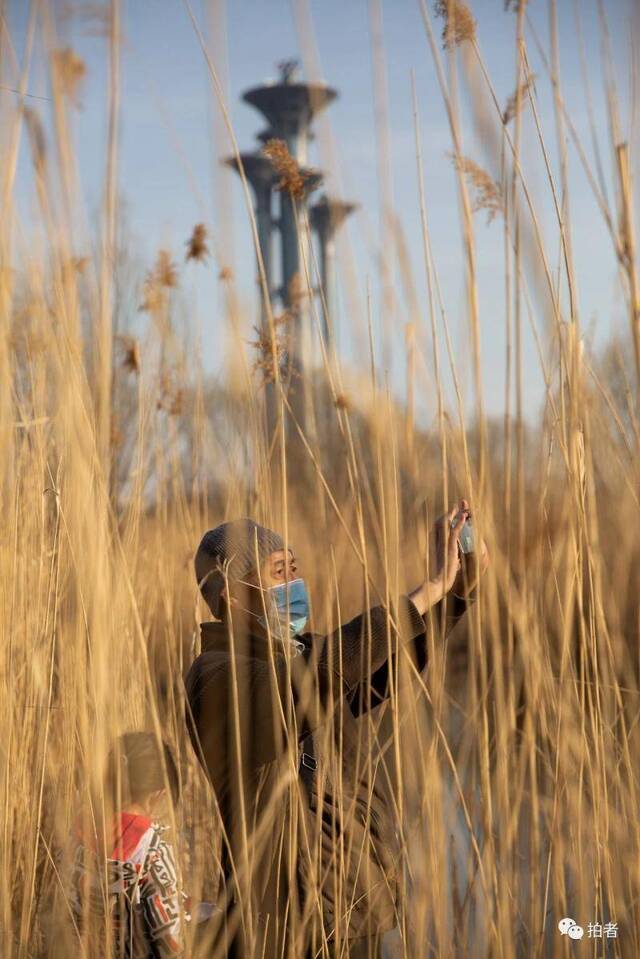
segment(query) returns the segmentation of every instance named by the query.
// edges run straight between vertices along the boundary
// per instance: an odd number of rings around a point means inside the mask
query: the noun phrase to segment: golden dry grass
[[[572,184],[556,182],[545,164],[557,216],[554,239],[546,247],[519,157],[522,100],[536,100],[524,54],[514,97],[502,111],[481,57],[470,10],[458,1],[436,5],[445,18],[444,43],[460,49],[465,74],[495,108],[490,122],[478,107],[500,183],[458,150],[456,104],[449,92],[429,11],[421,4],[449,113],[463,219],[468,318],[479,417],[467,424],[460,398],[448,405],[442,381],[448,365],[458,392],[459,372],[442,301],[424,193],[420,197],[429,298],[417,320],[434,331],[431,381],[439,413],[432,433],[415,428],[412,412],[391,402],[383,383],[343,369],[325,352],[322,367],[283,384],[278,365],[282,323],[274,316],[226,383],[210,383],[173,328],[179,269],[167,250],[138,282],[136,305],[150,314],[145,341],[112,324],[121,275],[113,273],[115,200],[107,198],[100,251],[80,258],[70,241],[69,207],[57,200],[69,186],[52,157],[72,169],[65,116],[73,107],[86,67],[69,48],[53,58],[54,143],[47,143],[38,115],[18,98],[3,138],[0,244],[0,496],[1,749],[0,954],[4,957],[98,955],[107,930],[97,925],[78,936],[65,900],[68,834],[79,809],[98,814],[105,755],[119,732],[150,727],[170,741],[180,759],[185,797],[171,817],[186,886],[193,897],[217,897],[217,829],[211,794],[185,736],[182,677],[197,647],[197,623],[208,616],[197,594],[191,559],[203,530],[228,517],[248,514],[287,531],[312,590],[317,627],[329,628],[371,602],[389,602],[425,575],[427,526],[457,495],[469,494],[493,560],[472,614],[445,646],[433,639],[429,672],[393,701],[383,721],[391,733],[398,831],[402,841],[405,884],[389,954],[407,957],[505,957],[565,955],[556,927],[559,917],[618,922],[618,939],[607,942],[607,956],[640,956],[640,835],[638,805],[640,686],[640,542],[638,535],[640,320],[632,186],[627,144],[611,142],[618,177],[616,209],[597,196],[620,267],[619,284],[629,318],[628,336],[599,361],[584,346],[563,204]],[[482,192],[475,205],[504,213],[505,283],[510,305],[505,421],[485,420],[479,371],[474,235],[467,179]],[[44,253],[18,244],[12,231],[17,143],[26,124],[30,139]],[[536,296],[548,305],[538,335],[547,392],[539,424],[527,428],[522,417],[522,330]],[[239,328],[232,269],[219,261],[231,326]],[[187,242],[187,258],[205,261],[209,250],[201,223]],[[117,65],[118,17],[111,17],[108,33]],[[546,137],[535,112],[542,163],[547,159]],[[555,105],[557,122],[569,124],[559,90]],[[317,283],[315,262],[305,263],[307,285]],[[277,414],[267,430],[267,396]],[[440,333],[449,347],[447,358],[437,351]],[[308,404],[302,421],[297,402],[304,392]],[[521,38],[526,4],[517,13]],[[556,279],[559,247],[562,297]]]

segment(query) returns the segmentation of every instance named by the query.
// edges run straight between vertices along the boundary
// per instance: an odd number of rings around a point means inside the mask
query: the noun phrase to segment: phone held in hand
[[[460,549],[463,554],[473,553],[475,550],[475,541],[474,530],[470,515],[469,515],[461,531],[458,542]],[[460,520],[460,514],[457,514],[451,522],[451,530],[455,528]]]

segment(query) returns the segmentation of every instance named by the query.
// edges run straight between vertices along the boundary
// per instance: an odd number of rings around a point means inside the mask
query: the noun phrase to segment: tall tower
[[[243,95],[243,99],[258,110],[267,119],[268,129],[259,139],[273,138],[285,141],[290,154],[303,169],[308,163],[308,146],[311,124],[314,117],[337,97],[337,91],[323,84],[305,83],[298,80],[298,66],[296,61],[288,60],[279,64],[280,78],[278,83],[266,83],[248,90]],[[280,195],[280,228],[282,271],[281,297],[285,307],[292,307],[291,290],[294,285],[304,286],[304,279],[301,275],[303,258],[308,262],[308,247],[309,239],[301,228],[305,218],[301,216],[296,220],[293,201],[289,194],[283,191]],[[306,205],[308,196],[319,183],[321,178],[317,175],[306,180],[307,189],[304,197],[297,202],[299,213]]]
[[[300,373],[310,364],[312,335],[308,301],[301,293],[308,292],[304,264],[308,264],[311,283],[310,236],[307,231],[307,222],[317,235],[323,294],[329,311],[334,308],[335,299],[333,269],[335,231],[354,206],[335,200],[325,200],[315,206],[307,217],[309,196],[322,182],[321,172],[307,168],[309,142],[313,135],[311,129],[314,117],[336,99],[338,91],[325,84],[299,81],[297,61],[289,60],[279,64],[279,79],[252,88],[243,93],[243,100],[257,109],[267,121],[267,126],[256,138],[263,144],[272,139],[283,140],[304,176],[305,194],[294,201],[286,190],[277,190],[278,177],[268,159],[259,151],[240,154],[246,175],[253,189],[259,239],[271,304],[277,299],[293,316],[293,363]],[[280,277],[274,276],[273,232],[276,227],[280,235]],[[267,318],[267,305],[263,299],[261,312],[263,325]],[[227,162],[238,171],[238,163],[232,158]],[[324,332],[329,331],[328,317],[324,316]]]

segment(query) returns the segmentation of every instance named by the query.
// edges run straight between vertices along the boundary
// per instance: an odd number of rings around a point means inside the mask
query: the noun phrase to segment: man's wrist
[[[439,576],[434,579],[425,581],[421,586],[409,594],[409,597],[419,611],[421,615],[425,615],[428,610],[442,599],[444,595],[444,585],[442,576]]]
[[[429,608],[441,601],[444,597],[445,593],[444,579],[443,575],[439,575],[435,579],[429,580],[427,584],[430,595],[430,599]]]

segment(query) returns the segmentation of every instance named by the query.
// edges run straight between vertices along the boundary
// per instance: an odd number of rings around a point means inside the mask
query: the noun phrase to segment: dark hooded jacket
[[[378,605],[326,636],[302,634],[303,652],[293,657],[276,644],[217,622],[201,625],[202,650],[187,675],[188,723],[192,741],[213,786],[224,829],[222,859],[227,899],[224,955],[304,955],[302,943],[321,936],[358,938],[395,927],[398,862],[396,835],[387,790],[367,715],[389,697],[389,661],[395,663],[398,647],[406,646],[418,671],[425,669],[427,654],[426,623],[410,599],[404,595],[390,615]],[[444,629],[448,631],[464,611],[465,601],[448,597]],[[444,605],[439,603],[430,614],[435,625]]]

